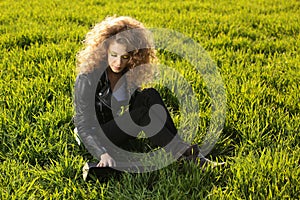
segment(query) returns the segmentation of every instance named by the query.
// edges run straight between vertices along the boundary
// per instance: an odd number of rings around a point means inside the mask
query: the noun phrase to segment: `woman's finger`
[[[113,167],[116,167],[116,163],[114,159],[112,159],[112,163]]]
[[[112,165],[112,160],[110,158],[108,161],[108,166],[111,167],[112,167],[113,163]]]
[[[97,167],[105,167],[105,163],[101,160],[97,165]]]

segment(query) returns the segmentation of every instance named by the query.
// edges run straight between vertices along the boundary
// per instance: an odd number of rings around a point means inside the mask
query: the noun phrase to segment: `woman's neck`
[[[109,82],[110,80],[110,86],[113,91],[114,89],[116,85],[116,84],[120,78],[121,78],[123,74],[122,72],[118,73],[113,72],[110,67],[108,67],[107,71]]]

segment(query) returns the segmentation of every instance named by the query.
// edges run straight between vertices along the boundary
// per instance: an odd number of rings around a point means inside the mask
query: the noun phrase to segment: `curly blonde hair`
[[[153,66],[149,63],[155,63],[157,59],[152,39],[149,33],[142,23],[128,16],[123,16],[119,17],[113,16],[111,17],[107,17],[101,22],[97,24],[88,32],[84,41],[83,42],[85,46],[77,55],[77,69],[78,73],[87,73],[92,72],[95,68],[104,67],[108,67],[107,58],[107,51],[109,44],[113,41],[124,44],[127,48],[130,58],[126,70],[130,71],[138,66],[143,66],[131,74],[128,72],[128,77],[138,82],[137,78],[143,80],[150,78],[153,73]]]

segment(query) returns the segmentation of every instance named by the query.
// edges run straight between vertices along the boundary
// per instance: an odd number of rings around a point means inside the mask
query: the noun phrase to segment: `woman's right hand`
[[[116,166],[116,162],[115,161],[108,153],[105,153],[101,155],[99,163],[98,162],[97,167],[114,167]]]

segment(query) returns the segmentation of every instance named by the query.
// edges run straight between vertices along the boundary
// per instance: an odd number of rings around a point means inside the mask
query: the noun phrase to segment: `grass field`
[[[196,0],[184,1],[108,1],[92,0],[88,1],[68,0],[43,1],[33,0],[0,0],[0,134],[1,138],[0,167],[0,199],[7,199],[300,199],[300,85],[300,0],[286,1],[282,0],[200,1]],[[216,64],[226,87],[227,103],[226,121],[220,138],[209,156],[213,160],[222,160],[227,162],[225,167],[218,169],[208,169],[203,173],[192,163],[180,167],[175,163],[161,170],[142,174],[126,174],[103,183],[97,182],[83,182],[81,168],[90,157],[84,149],[78,146],[73,137],[73,89],[75,78],[75,55],[82,47],[81,42],[91,26],[100,21],[106,16],[114,14],[132,16],[143,22],[147,27],[166,28],[178,31],[198,42],[209,54]],[[162,61],[181,73],[190,83],[199,99],[200,119],[199,134],[207,129],[210,118],[210,110],[209,95],[201,78],[188,63],[179,59],[173,59],[162,51],[159,55]]]

